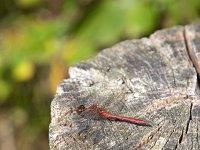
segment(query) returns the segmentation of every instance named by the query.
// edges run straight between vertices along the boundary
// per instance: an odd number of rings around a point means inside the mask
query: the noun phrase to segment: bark
[[[153,34],[148,38],[144,38],[136,40],[128,40],[120,43],[110,48],[102,50],[97,56],[89,60],[76,64],[69,69],[70,78],[61,81],[57,89],[57,93],[51,105],[51,122],[49,128],[50,149],[83,150],[95,149],[96,150],[127,150],[140,149],[144,150],[175,149],[200,149],[200,129],[198,129],[200,125],[200,108],[199,87],[197,73],[200,73],[200,25],[193,25],[180,26],[158,31]],[[75,110],[79,105],[83,104],[89,106],[95,103],[103,106],[110,112],[119,115],[138,118],[146,121],[152,125],[151,127],[147,126],[141,126],[124,122],[104,120],[100,120],[84,118],[77,114]]]

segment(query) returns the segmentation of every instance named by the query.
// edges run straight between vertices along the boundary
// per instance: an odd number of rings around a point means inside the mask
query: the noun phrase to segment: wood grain
[[[200,73],[200,26],[193,24],[191,25],[175,27],[158,31],[154,33],[148,38],[144,38],[136,40],[128,40],[117,44],[110,48],[104,49],[95,57],[89,60],[81,62],[69,68],[70,78],[61,81],[51,105],[51,121],[49,129],[50,150],[60,149],[75,150],[128,150],[139,149],[148,150],[171,149],[200,149],[199,139],[200,141],[200,107],[199,88],[197,76],[197,72]],[[88,106],[97,102],[111,112],[115,114],[139,118],[150,123],[153,127],[138,126],[130,123],[104,120],[94,120],[80,117],[74,110],[81,104]]]

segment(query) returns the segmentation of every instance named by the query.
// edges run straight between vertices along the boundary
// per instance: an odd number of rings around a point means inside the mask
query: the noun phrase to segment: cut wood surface
[[[124,41],[110,48],[102,50],[97,56],[89,60],[81,62],[69,68],[69,74],[70,78],[61,81],[57,89],[57,92],[51,104],[51,122],[49,128],[50,149],[69,150],[129,150],[140,149],[144,150],[175,149],[184,149],[182,150],[192,149],[196,150],[200,149],[200,108],[199,87],[197,73],[200,73],[200,25],[196,24],[180,26],[162,30],[156,32],[149,37],[136,40],[130,40]],[[98,104],[104,106],[109,112],[119,115],[138,118],[148,122],[152,126],[141,126],[127,122],[112,121],[114,120],[85,118],[78,114],[75,109],[82,104],[87,107],[93,104]]]

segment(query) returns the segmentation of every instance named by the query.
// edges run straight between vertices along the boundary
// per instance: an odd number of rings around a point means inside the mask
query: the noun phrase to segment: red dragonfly
[[[106,109],[101,106],[98,105],[98,104],[94,104],[92,105],[87,108],[83,105],[81,105],[76,109],[75,110],[77,113],[83,117],[87,117],[95,119],[100,119],[98,118],[106,119],[117,120],[131,123],[144,126],[151,126],[151,125],[142,120],[136,118],[128,117],[121,116],[115,115],[106,111]]]

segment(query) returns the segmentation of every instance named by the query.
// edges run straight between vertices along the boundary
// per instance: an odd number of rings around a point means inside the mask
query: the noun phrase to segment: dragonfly
[[[132,123],[137,125],[146,126],[151,126],[150,124],[142,120],[135,118],[131,117],[127,117],[113,114],[107,111],[104,107],[97,104],[93,104],[88,107],[85,107],[85,105],[81,105],[74,110],[80,115],[80,116],[94,119],[106,119],[119,121],[124,122]]]

